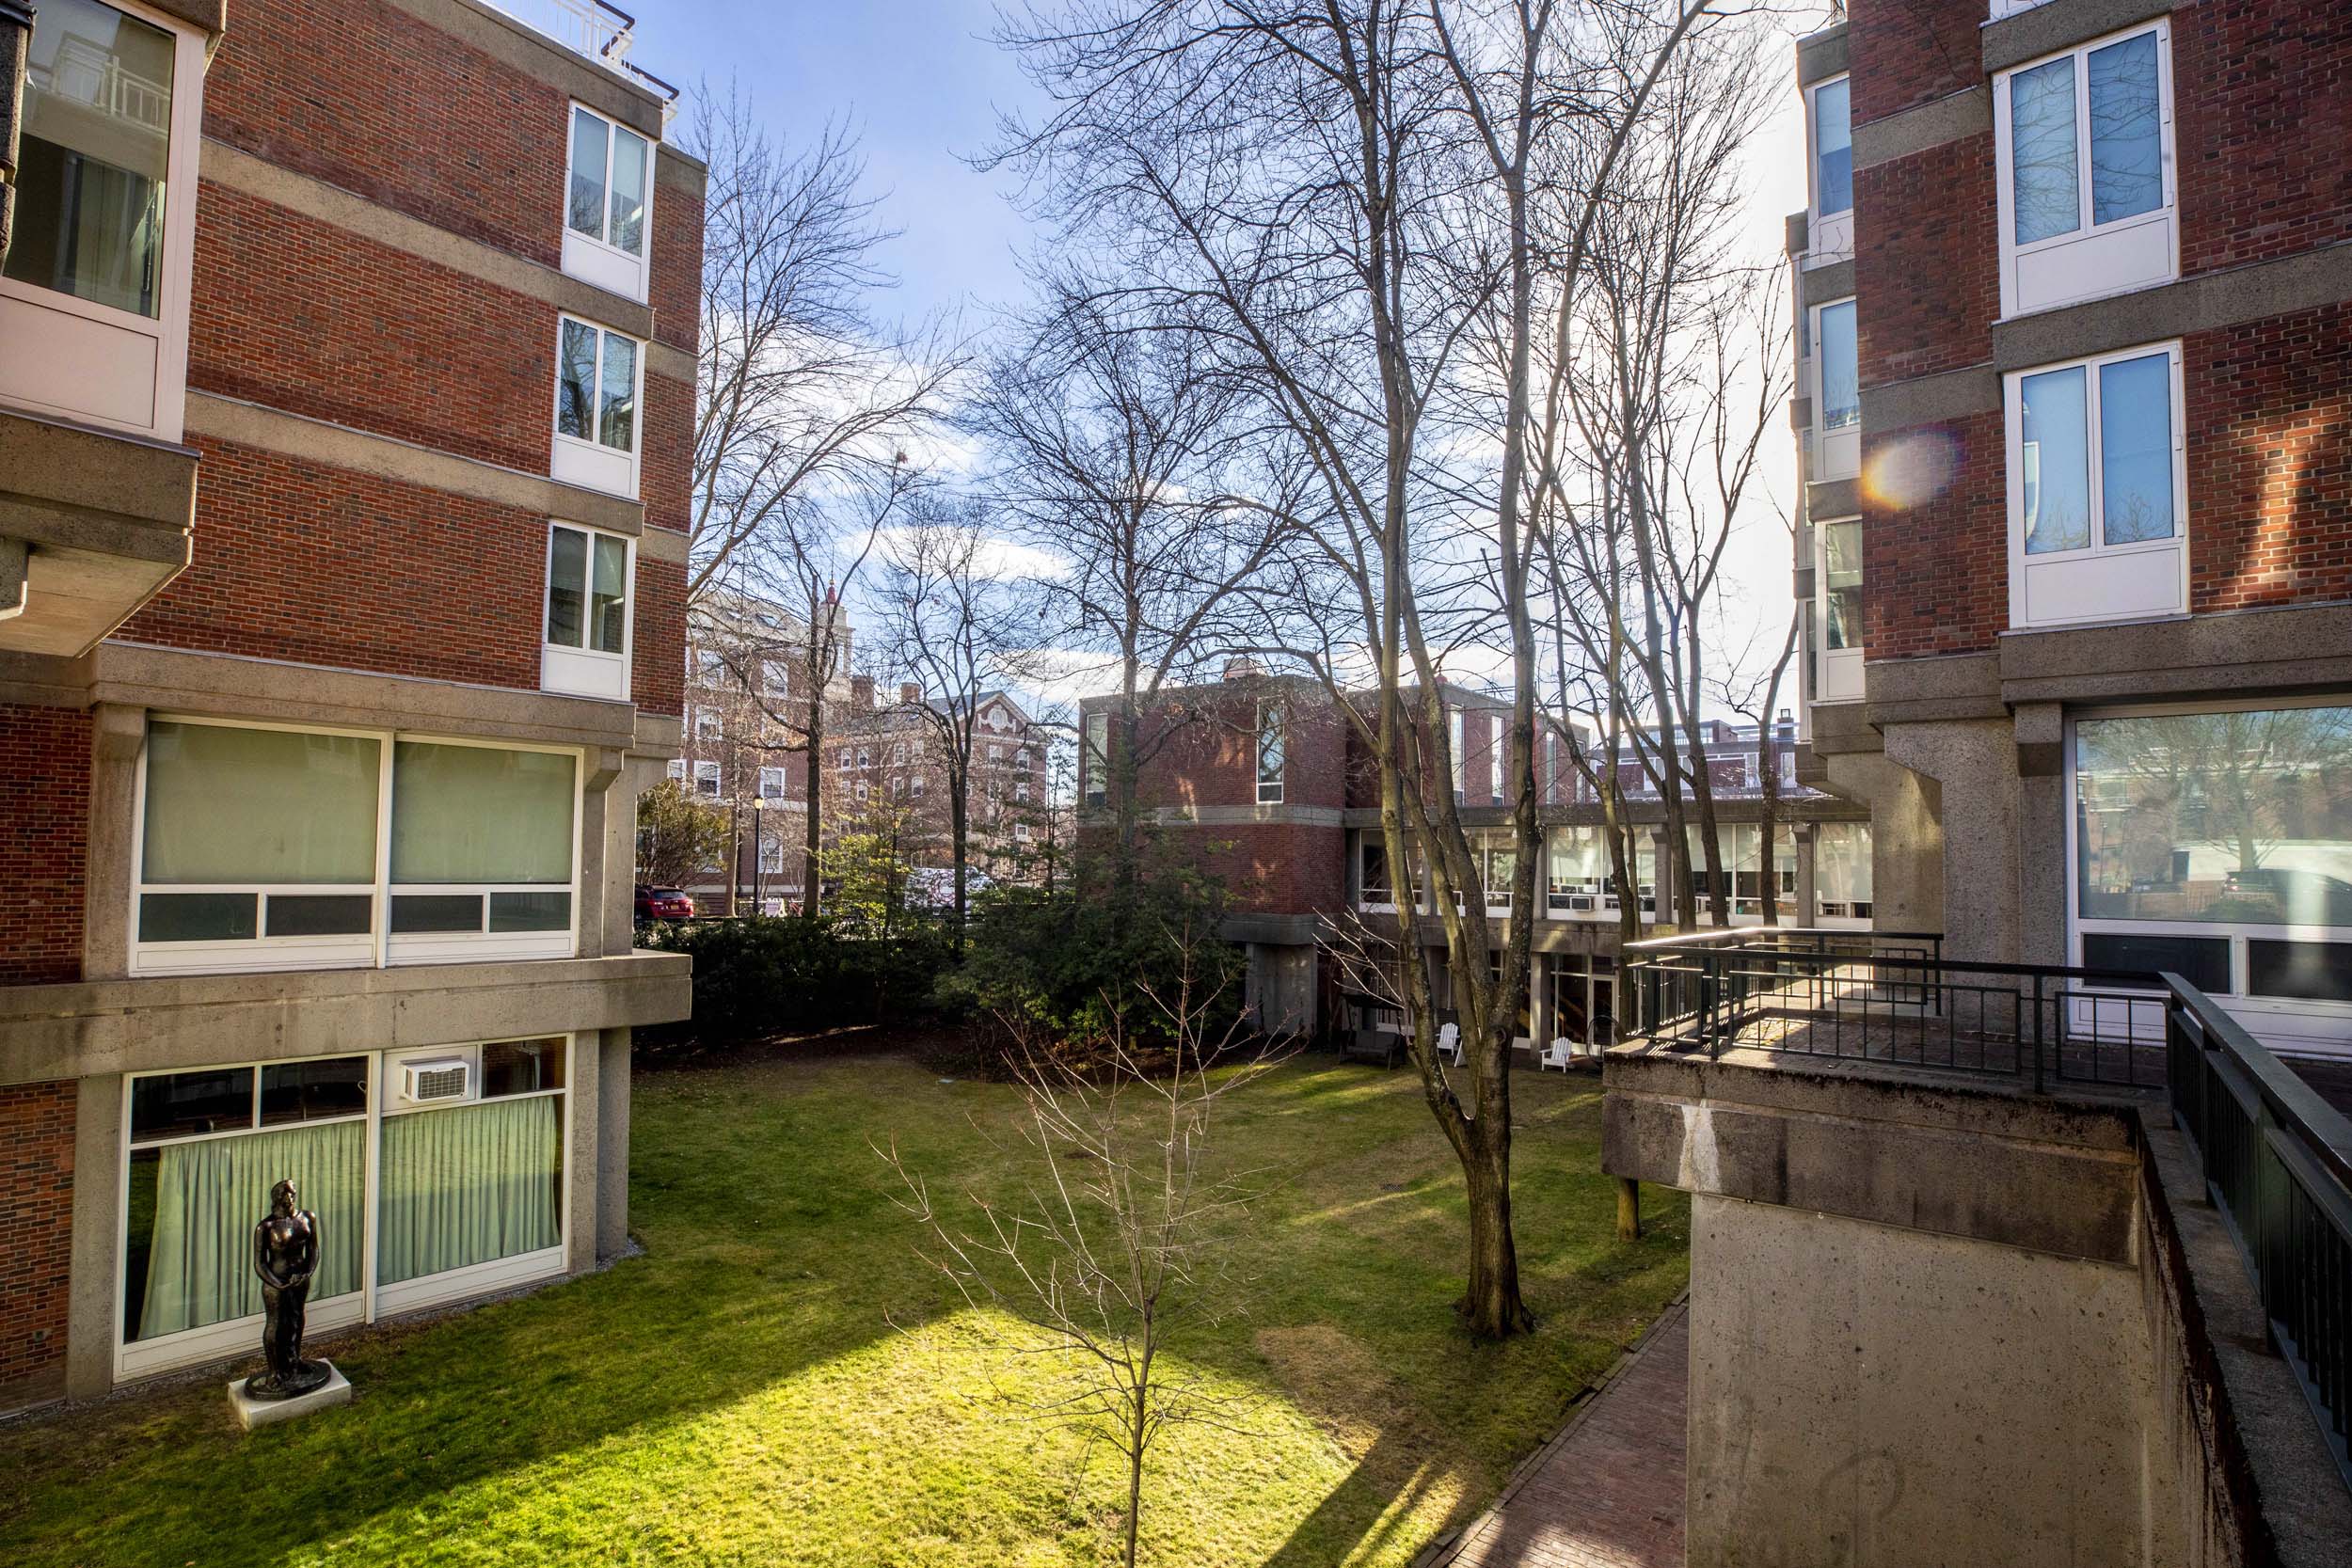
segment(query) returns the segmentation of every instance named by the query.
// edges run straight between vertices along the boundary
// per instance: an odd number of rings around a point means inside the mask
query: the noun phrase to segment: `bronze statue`
[[[325,1363],[301,1358],[308,1297],[321,1253],[321,1227],[314,1212],[297,1208],[298,1195],[294,1181],[286,1178],[273,1186],[271,1212],[254,1227],[254,1266],[262,1282],[265,1319],[263,1348],[268,1370],[246,1379],[244,1392],[253,1400],[284,1400],[310,1392],[326,1384],[332,1370]]]

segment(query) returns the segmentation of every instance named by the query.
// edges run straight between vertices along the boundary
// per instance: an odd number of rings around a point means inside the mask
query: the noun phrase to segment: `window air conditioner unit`
[[[464,1057],[412,1059],[402,1064],[402,1099],[412,1105],[467,1100],[469,1096],[471,1063]]]

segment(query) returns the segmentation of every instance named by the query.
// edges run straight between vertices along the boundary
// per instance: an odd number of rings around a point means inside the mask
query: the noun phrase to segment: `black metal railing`
[[[2347,1484],[2352,1486],[2352,1124],[2232,1016],[2178,975],[2167,973],[2167,1088],[2175,1122],[2196,1148],[2205,1187],[2236,1241],[2262,1302],[2272,1340],[2292,1367]]]
[[[1628,945],[1620,966],[1629,1039],[1681,1053],[1746,1049],[2007,1078],[2035,1090],[2089,1085],[2165,1093],[2173,1118],[2194,1148],[2207,1191],[2231,1229],[2262,1301],[2273,1340],[2295,1371],[2347,1483],[2352,1485],[2352,1123],[2217,1004],[2177,974],[1946,959],[1937,934],[1755,927],[1664,938]]]
[[[1748,927],[1632,943],[1625,949],[1624,978],[1634,1034],[1675,1050],[1702,1050],[1713,1057],[1732,1046],[2029,1080],[2038,1090],[2051,1082],[2155,1089],[2164,1084],[2165,997],[2149,973],[2059,966],[1981,963],[1945,958],[1940,934]]]

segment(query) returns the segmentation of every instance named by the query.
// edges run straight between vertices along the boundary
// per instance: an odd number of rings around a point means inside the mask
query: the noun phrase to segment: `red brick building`
[[[2278,1045],[2324,1052],[2352,1047],[2352,8],[2305,0],[2197,3],[1994,0],[1988,8],[1852,0],[1848,22],[1803,40],[1796,60],[1808,122],[1811,203],[1788,221],[1800,315],[1798,425],[1806,482],[1797,575],[1813,606],[1805,715],[1820,783],[1872,812],[1880,924],[1945,933],[1951,957],[2180,971]]]
[[[318,1334],[588,1269],[624,1245],[631,1030],[685,1014],[685,961],[631,950],[633,798],[678,752],[686,525],[704,169],[663,141],[667,90],[618,64],[629,40],[605,32],[584,55],[478,1],[43,0],[30,36],[16,224],[0,276],[0,1410],[253,1352],[260,1309],[243,1239],[290,1173],[328,1238],[310,1318]]]
[[[1232,660],[1222,681],[1162,693],[1137,723],[1136,798],[1139,820],[1159,849],[1216,878],[1231,901],[1224,935],[1249,949],[1248,998],[1270,1029],[1325,1036],[1395,1033],[1393,1010],[1344,991],[1334,953],[1358,915],[1385,929],[1399,910],[1378,819],[1376,779],[1357,731],[1319,681],[1262,673],[1247,660]],[[1613,1038],[1614,966],[1622,943],[1620,901],[1612,887],[1599,797],[1555,736],[1539,758],[1545,853],[1532,938],[1536,956],[1519,1032],[1521,1043],[1565,1037],[1581,1048]],[[1783,922],[1867,927],[1871,916],[1869,827],[1855,807],[1796,783],[1794,719],[1783,723],[1782,784],[1770,871]],[[1509,710],[1489,694],[1449,688],[1446,704],[1456,795],[1478,851],[1493,913],[1508,917],[1513,853],[1502,763]],[[1704,732],[1734,924],[1763,919],[1764,802],[1756,731],[1716,722]],[[1082,704],[1079,791],[1081,852],[1100,853],[1111,830],[1115,697]],[[1644,925],[1656,919],[1655,872],[1666,836],[1663,805],[1629,744],[1617,760],[1620,786],[1635,824],[1631,854]],[[1440,997],[1446,996],[1444,932],[1422,891],[1412,925]],[[1704,893],[1704,851],[1693,825],[1689,850]]]

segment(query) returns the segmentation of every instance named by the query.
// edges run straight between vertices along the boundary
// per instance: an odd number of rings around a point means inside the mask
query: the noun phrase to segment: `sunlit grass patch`
[[[880,1058],[652,1075],[638,1080],[632,1138],[632,1221],[648,1252],[596,1276],[442,1321],[346,1338],[332,1352],[360,1391],[349,1408],[246,1437],[230,1420],[216,1382],[0,1429],[0,1560],[17,1566],[415,1564],[1069,1565],[1106,1561],[1118,1526],[1119,1467],[1033,1411],[1060,1371],[1050,1359],[1007,1357],[1008,1321],[971,1308],[914,1255],[918,1238],[871,1143],[893,1141],[939,1195],[1000,1188],[1018,1172],[1014,1093]],[[1464,1272],[1460,1181],[1410,1075],[1305,1058],[1248,1087],[1220,1123],[1221,1159],[1263,1172],[1264,1195],[1232,1242],[1239,1313],[1175,1347],[1184,1369],[1231,1392],[1243,1432],[1173,1428],[1152,1460],[1144,1534],[1146,1560],[1163,1564],[1405,1564],[1437,1531],[1474,1512],[1686,1279],[1687,1210],[1672,1194],[1647,1195],[1654,1235],[1631,1246],[1613,1240],[1614,1191],[1598,1170],[1599,1101],[1589,1080],[1516,1077],[1518,1238],[1538,1333],[1502,1346],[1470,1342],[1451,1312]]]

